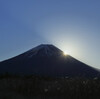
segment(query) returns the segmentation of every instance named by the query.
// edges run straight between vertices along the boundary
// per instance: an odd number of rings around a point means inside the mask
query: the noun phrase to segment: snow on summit
[[[53,45],[46,44],[42,44],[38,46],[36,46],[36,47],[32,49],[27,52],[27,56],[28,54],[30,58],[31,57],[35,55],[46,56],[60,55],[62,55],[60,54],[64,52],[62,51]]]

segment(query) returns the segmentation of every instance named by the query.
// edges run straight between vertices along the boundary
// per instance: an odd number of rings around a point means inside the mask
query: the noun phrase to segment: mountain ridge
[[[84,77],[91,78],[95,77],[99,75],[99,72],[90,66],[89,66],[82,62],[76,59],[69,55],[64,56],[63,51],[62,51],[58,48],[53,45],[45,44],[47,45],[44,44],[37,46],[36,47],[29,50],[21,54],[10,59],[6,60],[2,62],[0,62],[0,73],[2,73],[6,72],[18,74],[31,74],[49,76],[65,77],[66,75],[70,77]]]

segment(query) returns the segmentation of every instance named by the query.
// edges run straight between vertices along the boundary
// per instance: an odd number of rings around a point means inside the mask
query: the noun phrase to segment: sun
[[[67,54],[68,53],[64,51],[63,53],[66,57]]]

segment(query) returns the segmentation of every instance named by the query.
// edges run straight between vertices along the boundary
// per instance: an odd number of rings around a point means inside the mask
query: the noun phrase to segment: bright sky
[[[54,45],[58,47],[64,51],[65,52],[85,63],[94,67],[99,68],[100,68],[100,0],[0,0],[0,61],[4,60],[17,55],[30,49],[42,43],[49,43]]]

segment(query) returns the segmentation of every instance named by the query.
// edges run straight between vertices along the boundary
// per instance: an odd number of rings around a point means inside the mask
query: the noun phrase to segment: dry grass
[[[0,81],[0,99],[88,99],[99,99],[100,97],[100,80],[96,78],[96,79],[89,80],[85,79],[72,79],[67,78],[53,79],[49,78],[39,77],[32,76],[28,77],[9,76],[5,75],[7,76],[1,76]]]

